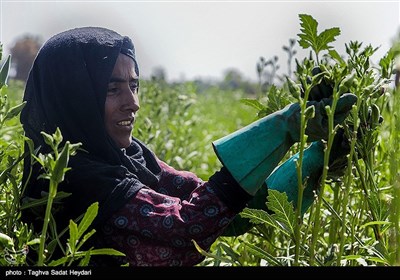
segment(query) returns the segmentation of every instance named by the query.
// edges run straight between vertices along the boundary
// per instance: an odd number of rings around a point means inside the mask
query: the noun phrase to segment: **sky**
[[[257,80],[256,64],[261,56],[268,59],[278,55],[279,73],[287,73],[287,55],[281,47],[289,45],[289,39],[299,40],[300,26],[299,14],[310,14],[318,23],[318,32],[334,27],[340,28],[341,33],[332,45],[341,54],[345,54],[345,44],[354,41],[362,42],[364,46],[370,45],[380,48],[373,58],[376,61],[384,55],[399,36],[399,19],[400,1],[213,1],[52,1],[47,0],[38,1],[0,0],[0,40],[6,55],[17,39],[27,35],[40,36],[44,42],[54,35],[65,30],[83,26],[100,26],[112,29],[123,35],[129,35],[134,42],[141,75],[147,79],[158,66],[165,69],[168,81],[178,81],[192,79],[221,79],[227,69],[237,69],[246,79]],[[304,50],[296,43],[296,58],[302,60],[310,51]]]

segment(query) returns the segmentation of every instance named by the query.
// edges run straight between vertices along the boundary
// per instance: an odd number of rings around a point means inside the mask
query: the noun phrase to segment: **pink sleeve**
[[[205,183],[201,179],[197,177],[194,173],[186,171],[179,171],[170,166],[161,160],[157,160],[162,170],[160,181],[158,186],[154,188],[157,192],[168,195],[176,197],[183,199],[188,199],[191,192],[200,185]]]
[[[127,254],[123,260],[133,266],[192,266],[202,261],[204,257],[197,251],[192,240],[196,241],[203,250],[208,250],[213,242],[218,238],[237,213],[232,212],[216,195],[208,182],[203,182],[190,174],[178,172],[173,176],[171,172],[167,172],[163,186],[167,192],[176,196],[164,194],[152,189],[143,188],[121,209],[112,216],[106,223],[99,234],[103,235],[107,245]],[[192,193],[188,189],[193,189]],[[182,198],[187,196],[187,200]]]

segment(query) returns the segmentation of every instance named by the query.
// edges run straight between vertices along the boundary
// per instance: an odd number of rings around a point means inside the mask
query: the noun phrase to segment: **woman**
[[[39,51],[27,81],[24,98],[27,103],[21,114],[21,121],[27,137],[32,139],[36,148],[45,153],[50,151],[42,138],[41,131],[51,134],[59,127],[65,141],[82,144],[82,149],[68,161],[70,169],[57,190],[71,193],[54,213],[59,229],[64,229],[70,219],[74,219],[84,212],[91,203],[99,201],[99,211],[93,225],[96,230],[93,246],[99,248],[110,247],[125,253],[125,257],[100,257],[92,259],[94,265],[120,265],[128,263],[132,266],[194,266],[205,258],[195,248],[192,239],[207,251],[214,241],[224,233],[237,234],[244,233],[232,231],[232,222],[240,211],[250,202],[263,201],[259,207],[265,207],[266,186],[288,192],[292,200],[297,194],[297,177],[280,176],[278,168],[273,174],[270,185],[266,180],[293,144],[299,140],[300,108],[298,104],[293,104],[213,143],[215,151],[224,167],[204,182],[191,172],[176,170],[161,160],[140,141],[131,135],[139,107],[139,69],[132,40],[109,29],[94,27],[84,27],[65,31],[50,38]],[[315,106],[315,118],[308,122],[307,131],[309,141],[317,141],[327,136],[325,106],[330,104],[330,98],[308,103]],[[27,183],[25,197],[38,198],[48,189],[48,181],[36,179],[42,172],[37,164],[32,167],[30,160],[25,160],[23,181]],[[323,151],[322,142],[316,142],[308,149],[305,174],[310,174],[317,179],[321,174]],[[334,120],[338,123],[343,121],[356,100],[354,95],[348,94],[339,99]],[[27,220],[34,223],[40,230],[40,215],[24,214]],[[309,202],[312,202],[312,187],[308,191]],[[289,161],[285,166],[294,166]]]

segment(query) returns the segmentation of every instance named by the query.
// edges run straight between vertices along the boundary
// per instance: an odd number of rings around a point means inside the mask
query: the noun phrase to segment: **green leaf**
[[[266,251],[259,247],[245,241],[244,242],[245,246],[246,244],[246,249],[251,253],[256,256],[261,257],[259,258],[264,259],[272,266],[282,266],[282,264],[273,256]]]
[[[36,207],[42,205],[46,205],[48,200],[48,193],[47,195],[39,199],[33,199],[33,198],[23,202],[21,206],[21,210],[28,209],[26,208]],[[53,200],[55,202],[63,199],[71,195],[71,193],[65,193],[67,192],[58,191]]]
[[[91,204],[88,208],[79,224],[78,228],[78,232],[77,236],[78,240],[82,235],[89,227],[90,226],[97,215],[98,213],[98,202],[94,202],[96,203]]]
[[[75,252],[76,243],[78,239],[77,237],[78,235],[78,228],[76,223],[72,220],[70,220],[69,227],[70,234],[69,243],[69,247],[70,245],[71,252]]]
[[[346,62],[344,60],[339,54],[336,50],[332,49],[330,50],[328,51],[330,52],[328,52],[331,57],[337,62],[338,62],[341,67],[345,67],[346,66]]]
[[[24,101],[24,102],[13,107],[9,109],[9,110],[6,115],[4,120],[8,120],[18,115],[21,111],[25,105],[26,103],[26,101]]]
[[[383,221],[371,221],[373,222],[369,222],[364,224],[360,226],[360,229],[370,226],[377,225],[388,225],[392,224],[391,222]]]
[[[30,245],[35,245],[40,243],[40,239],[39,238],[35,238],[31,240],[26,243],[27,245],[32,246]]]
[[[296,84],[293,80],[286,76],[286,79],[289,91],[295,98],[299,98],[299,97],[301,94],[301,89],[300,85]]]
[[[51,175],[51,179],[58,184],[64,180],[64,176],[66,171],[68,170],[67,165],[69,160],[70,148],[70,143],[67,141],[55,163],[54,169]]]
[[[18,163],[22,161],[26,155],[27,154],[24,154],[18,158],[15,162],[10,162],[10,165],[4,170],[0,173],[0,185],[4,183],[8,178],[9,180],[10,173],[14,168],[14,167],[18,165]]]
[[[241,217],[250,219],[250,223],[251,222],[255,224],[266,224],[276,227],[276,223],[275,222],[268,213],[263,210],[259,209],[244,208],[242,212],[240,214]]]
[[[53,138],[56,144],[57,145],[58,145],[62,142],[63,138],[61,133],[61,129],[60,131],[59,127],[57,127],[55,133],[53,134]]]
[[[320,51],[324,50],[328,50],[332,48],[329,44],[335,41],[336,36],[340,35],[340,29],[336,27],[325,30],[319,34],[317,29],[318,27],[318,23],[312,16],[305,14],[299,14],[300,20],[301,29],[299,30],[303,33],[296,34],[300,37],[299,45],[305,49],[310,48],[315,52],[317,56]]]
[[[117,250],[110,248],[103,248],[99,249],[96,249],[90,250],[90,255],[108,255],[121,256],[125,256],[125,254]],[[78,254],[79,257],[82,254]]]
[[[340,35],[340,30],[338,27],[334,27],[334,28],[327,29],[325,30],[318,36],[317,41],[317,53],[318,53],[323,50],[328,50],[333,48],[334,47],[328,45],[336,40],[335,37]]]
[[[198,251],[198,252],[207,257],[208,257],[219,260],[222,262],[229,263],[233,263],[230,259],[221,257],[213,254],[211,254],[204,250],[198,245],[196,241],[192,239],[192,241],[195,246],[195,247]]]
[[[251,107],[255,108],[257,110],[261,110],[265,108],[265,106],[257,100],[255,99],[246,98],[242,98],[241,100],[240,98],[240,102]]]
[[[310,106],[306,108],[304,112],[305,118],[307,120],[314,118],[315,114],[315,106]]]
[[[295,215],[292,204],[288,202],[288,199],[286,194],[282,192],[282,193],[276,190],[268,190],[268,199],[266,203],[269,210],[275,213],[270,215],[278,222],[293,236],[294,232]]]
[[[287,231],[287,229],[283,227],[278,223],[276,221],[272,216],[263,210],[258,209],[254,209],[246,208],[240,213],[240,216],[251,220],[249,221],[255,224],[266,224],[271,226],[281,231],[288,236],[292,235],[291,234],[291,233]]]
[[[233,248],[229,246],[224,243],[221,243],[219,244],[226,254],[232,258],[234,260],[238,261],[238,260],[240,256],[241,255],[237,253],[232,249]]]
[[[390,262],[384,259],[377,257],[368,257],[368,260],[371,261],[383,264],[384,265],[389,266],[391,265]]]
[[[42,130],[41,134],[43,137],[46,144],[50,146],[53,146],[53,137],[49,134],[43,131]]]
[[[89,251],[90,256],[95,255],[108,255],[121,256],[125,256],[125,254],[121,252],[111,248],[103,248],[101,249],[94,249],[86,251],[78,252],[76,252],[74,256],[75,258],[76,259],[84,257],[84,259]],[[49,263],[49,266],[60,266],[60,265],[70,261],[71,257],[72,256],[66,256],[54,261],[53,261]]]
[[[316,44],[318,36],[317,31],[318,22],[311,16],[306,14],[300,14],[299,16],[301,21],[300,26],[301,26],[300,31],[303,33],[297,34],[300,38],[299,42],[298,40],[299,45],[305,49],[309,48],[309,47],[313,48]]]
[[[70,259],[69,255],[68,257],[63,257],[59,259],[51,261],[48,265],[49,266],[62,266],[60,265],[64,264],[70,260]]]
[[[93,229],[91,231],[84,235],[84,236],[77,246],[77,250],[79,250],[84,243],[93,235],[97,232],[95,231],[97,230]]]
[[[87,251],[84,257],[79,263],[79,266],[87,266],[89,265],[90,257],[90,251]]]
[[[0,246],[3,247],[12,247],[14,244],[13,239],[7,235],[3,233],[0,232]]]

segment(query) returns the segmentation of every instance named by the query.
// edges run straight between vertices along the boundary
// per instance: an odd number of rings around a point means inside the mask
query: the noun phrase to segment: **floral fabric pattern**
[[[193,173],[186,171],[179,171],[160,161],[160,165],[163,170],[159,184],[154,189],[143,188],[122,208],[113,215],[102,228],[102,234],[108,246],[127,254],[123,261],[131,266],[192,266],[202,261],[205,257],[199,253],[194,245],[193,240],[204,250],[208,250],[213,243],[232,220],[236,214],[225,205],[218,197],[213,190],[213,186],[208,182],[204,182]]]

